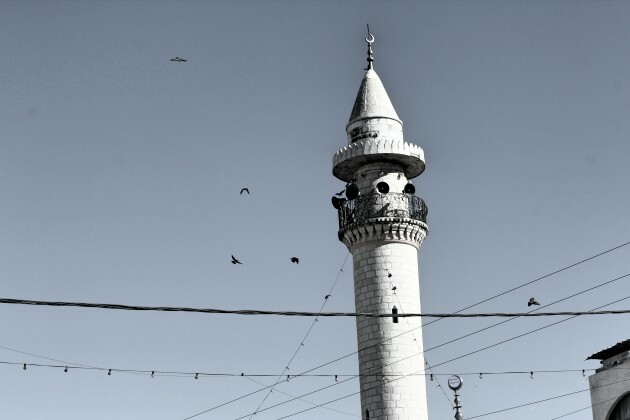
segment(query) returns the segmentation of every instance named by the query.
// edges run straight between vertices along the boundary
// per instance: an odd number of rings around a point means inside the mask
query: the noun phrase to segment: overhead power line
[[[497,346],[513,340],[541,330],[575,318],[574,317],[556,322],[530,331],[482,348],[451,359],[445,361],[432,366],[435,367],[440,366],[448,363]],[[329,404],[351,397],[360,393],[360,391],[332,400],[328,401],[321,404],[277,419],[278,420],[290,417]],[[395,382],[401,379],[411,376],[424,373],[426,369],[416,371],[406,374],[377,385],[368,388],[362,391],[366,392],[382,387],[387,383]],[[301,395],[300,398],[325,390],[338,384],[332,384]],[[625,300],[630,299],[630,295],[593,309],[593,311],[619,302]],[[258,411],[266,411],[285,404],[295,400],[296,399],[290,399]],[[392,364],[400,362],[423,353],[418,353],[407,357],[403,358],[391,363]],[[252,414],[251,413],[246,416],[240,417],[233,420],[240,420]],[[217,406],[205,411],[207,412],[219,407]],[[340,383],[353,379],[349,378],[339,382]],[[368,374],[373,368],[363,374]],[[385,365],[381,367],[384,367],[389,365]]]
[[[516,406],[506,408],[492,412],[482,414],[465,418],[471,420],[475,418],[483,417],[502,412],[540,403],[569,396],[588,391],[590,390],[587,389],[556,396]],[[305,409],[276,419],[276,420],[280,420],[292,417],[325,405],[333,403],[359,394],[362,391],[358,391],[320,404],[318,406]],[[403,375],[395,379],[388,381],[384,384],[380,384],[369,389],[375,389],[383,386],[386,384],[391,383],[412,375],[411,373],[407,375]],[[629,381],[629,379],[619,381],[592,387],[591,389],[601,388]]]
[[[256,409],[250,418],[254,416],[263,405],[273,391],[275,387],[280,381],[284,375],[289,369],[293,361],[304,346],[306,341],[318,320],[319,316],[316,316],[304,336],[300,341],[291,357],[280,374],[278,375],[276,380],[262,400],[258,405]],[[320,308],[319,313],[321,313],[328,302],[329,297],[330,298],[339,279],[350,253],[349,251],[345,257],[341,266],[336,276],[334,281],[328,291]]]
[[[563,267],[552,272],[495,295],[473,304],[454,312],[456,314],[458,313],[512,292],[526,286],[550,277],[554,275],[592,260],[619,249],[624,247],[630,245],[630,241],[624,243],[579,261]],[[332,364],[356,354],[360,351],[374,347],[410,332],[408,331],[392,337],[390,337],[358,350],[344,355],[330,361],[326,362],[302,372],[302,374],[312,372],[321,368]],[[251,392],[205,410],[200,414],[208,412],[243,399],[266,389],[263,388],[256,391]],[[435,319],[423,325],[424,326],[440,321],[442,319]]]
[[[176,312],[216,314],[250,315],[269,315],[303,317],[356,317],[389,318],[396,317],[400,318],[413,317],[440,318],[475,318],[498,317],[538,317],[561,316],[608,315],[630,314],[630,309],[622,310],[586,311],[535,312],[519,312],[505,313],[501,312],[481,313],[401,313],[396,314],[386,313],[326,312],[290,311],[256,310],[232,310],[209,308],[174,307],[156,306],[146,306],[98,303],[51,301],[28,300],[0,298],[0,303],[41,306],[92,308],[114,310],[141,311]]]
[[[355,414],[351,413],[329,407],[324,406],[320,408],[330,411],[335,412],[346,415],[352,417],[359,418],[362,416]],[[295,398],[295,395],[290,394],[277,389],[275,389],[278,393],[282,394],[291,398]],[[307,400],[300,398],[297,399],[300,401],[306,403],[312,406],[318,405],[317,404]],[[251,378],[246,378],[249,380],[261,386],[267,386],[261,382],[255,380]]]
[[[554,301],[528,312],[528,314],[536,312],[540,314],[539,310],[556,304],[591,291],[600,287],[606,286],[629,276],[630,274],[623,275],[575,293],[560,299]],[[436,349],[479,333],[512,321],[518,319],[518,317],[515,317],[506,319],[483,328],[474,331],[432,347],[425,349],[425,352]]]
[[[573,411],[560,416],[552,418],[551,420],[556,420],[562,418],[567,417],[576,413],[586,410],[595,406],[607,403],[611,401],[613,401],[619,398],[619,396],[614,396],[616,397],[606,400],[602,401],[596,404],[593,404],[583,408],[576,410]]]
[[[553,400],[577,394],[589,391],[589,390],[601,388],[625,382],[630,381],[630,379],[626,379],[614,382],[600,385],[585,389],[548,398],[519,405],[506,408],[495,411],[473,416],[467,416],[467,419],[470,420],[477,418],[483,417],[508,411],[512,410]],[[567,414],[560,417],[564,417],[568,415]],[[571,414],[577,412],[577,411],[570,413]],[[582,409],[578,411],[584,410]]]
[[[461,309],[455,313],[457,313],[466,310],[499,297],[507,294],[524,287],[537,282],[574,267],[599,257],[628,245],[630,245],[630,241],[629,241],[587,258],[574,263],[532,280],[497,294]]]

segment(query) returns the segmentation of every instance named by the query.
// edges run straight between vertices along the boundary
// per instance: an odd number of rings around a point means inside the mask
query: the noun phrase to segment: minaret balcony
[[[412,219],[426,224],[428,209],[424,201],[420,198],[411,194],[401,193],[393,193],[381,194],[376,192],[371,194],[361,195],[354,199],[341,202],[338,209],[339,225],[339,234],[340,240],[345,231],[357,226],[385,219],[391,219],[397,221],[405,221],[401,219]]]

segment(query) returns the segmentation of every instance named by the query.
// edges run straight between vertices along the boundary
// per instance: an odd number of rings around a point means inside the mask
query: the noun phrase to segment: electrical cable
[[[533,330],[529,331],[499,342],[476,350],[440,363],[433,366],[435,367],[443,365],[452,361],[460,359],[468,356],[497,346],[514,340],[522,337],[562,323],[568,321],[577,317],[575,314],[574,316],[561,320]],[[630,299],[630,295],[625,297],[617,300],[607,304],[594,309],[593,312],[601,308],[612,305],[625,300]]]
[[[468,309],[472,308],[501,296],[507,294],[524,287],[537,282],[574,267],[579,265],[583,263],[594,259],[621,248],[630,245],[630,241],[629,241],[622,244],[597,254],[577,262],[569,265],[550,273],[510,289],[478,302],[474,304],[461,309],[454,313],[458,313]]]
[[[277,378],[274,384],[270,387],[268,392],[258,406],[250,418],[254,416],[262,406],[272,392],[275,387],[283,376],[286,371],[288,371],[291,364],[305,343],[307,339],[318,320],[318,316],[316,316],[302,339],[288,362],[282,372]],[[320,314],[328,302],[329,297],[331,297],[334,289],[338,281],[349,256],[350,252],[349,251],[346,255],[333,283],[325,297],[319,311]]]
[[[432,367],[434,367],[442,365],[447,363],[467,356],[496,346],[505,343],[548,327],[565,321],[573,318],[578,315],[572,317],[529,332],[520,335],[486,347],[463,355],[458,357],[439,364]],[[624,276],[611,280],[606,282],[578,293],[571,296],[572,297],[576,296],[592,289],[598,287],[608,284],[621,278],[626,277]],[[397,363],[422,354],[424,353],[418,353],[398,360],[392,363]],[[629,298],[630,296],[619,300],[600,307],[594,310],[599,309]],[[425,350],[425,352],[441,346],[440,345],[433,348]],[[305,372],[310,372],[319,368],[319,367],[307,371]],[[567,299],[569,297],[558,300],[561,301]],[[329,388],[329,386],[324,388],[324,389]],[[366,374],[370,373],[369,372],[365,373]],[[399,336],[403,334],[397,335]],[[322,367],[323,365],[319,366]],[[359,375],[355,376],[358,377]]]
[[[64,365],[68,365],[79,366],[89,368],[96,368],[93,366],[65,361],[63,360],[52,358],[24,351],[0,345],[0,348],[14,352],[23,354],[43,359],[58,362],[66,364]]]
[[[542,276],[506,291],[461,309],[453,313],[457,313],[489,301],[498,297],[519,289],[525,286],[547,278],[564,271],[614,251],[630,244],[630,241],[604,251],[554,271],[554,272]],[[355,355],[361,351],[377,346],[409,332],[408,330],[407,332],[399,334],[358,350],[339,357],[328,362],[319,365],[315,367],[302,372],[302,374],[309,373],[349,357]],[[250,396],[252,392],[209,409],[205,412],[211,411],[215,409]],[[437,322],[441,319],[437,319],[423,325],[424,326]]]
[[[493,414],[518,408],[559,398],[572,395],[590,390],[588,389],[583,390],[554,397],[530,403],[508,408],[493,412],[479,415],[471,417],[466,417],[468,420]],[[322,406],[336,402],[350,397],[355,395],[360,394],[360,391],[354,393],[346,395],[330,401],[324,402],[319,405]],[[277,418],[276,420],[282,420],[300,414],[318,407],[314,407],[298,411],[300,412],[295,412],[286,416]],[[626,379],[621,381],[611,383],[591,388],[592,389],[613,385],[624,382],[629,381],[630,379]],[[410,375],[405,375],[387,382],[388,383],[394,382]],[[378,385],[370,389],[375,389],[380,387],[384,385]]]
[[[477,350],[465,354],[449,360],[445,361],[433,366],[436,367],[465,357],[499,345],[544,329],[574,318],[572,317],[530,331]],[[419,374],[427,370],[424,369],[404,375],[402,375],[396,378],[363,390],[365,392],[382,387],[384,384],[394,382],[409,376]],[[336,402],[342,399],[350,397],[362,393],[359,391],[340,398],[323,403],[316,407],[309,408],[285,417],[278,418],[278,420],[290,417],[322,406],[328,404]],[[604,307],[609,306],[624,300],[630,299],[630,296],[628,296],[593,309],[594,311]],[[302,395],[299,397],[303,397],[327,389],[335,385],[329,385]],[[290,399],[259,411],[260,412],[294,401],[294,399]],[[418,353],[396,361],[391,363],[392,364],[414,357],[423,353]],[[251,414],[248,415],[234,420],[240,420]],[[353,378],[350,378],[338,383],[345,382]]]
[[[407,325],[412,335],[413,341],[417,345],[419,350],[424,354],[424,350],[420,345],[414,333],[416,328],[412,328],[407,318],[404,318]],[[394,287],[393,282],[390,282],[390,291],[391,289],[400,309],[400,312],[403,313],[405,312],[401,302]],[[436,376],[435,378],[438,386],[442,392],[451,408],[455,408],[452,402],[447,395],[444,389]],[[429,369],[431,373],[431,377],[434,377],[434,372],[425,355],[424,360],[425,364]]]
[[[505,292],[495,295],[492,297],[481,301],[454,312],[455,314],[467,309],[471,308],[503,295],[527,285],[549,277],[555,274],[589,261],[613,251],[621,248],[630,244],[630,242],[627,242],[582,260],[564,267],[546,275],[539,277],[520,286],[511,289]],[[305,372],[310,372],[334,363],[359,353],[359,351],[366,350],[372,347],[374,347],[410,332],[408,331],[403,333],[393,336],[359,350],[345,355],[326,363],[320,365]],[[441,319],[437,319],[421,325],[423,327],[439,321]]]
[[[594,404],[588,406],[557,417],[552,418],[551,420],[556,420],[561,418],[568,417],[568,416],[588,409],[608,402],[613,401],[619,398],[618,396],[614,396],[616,397]]]
[[[326,410],[335,412],[353,417],[358,418],[362,417],[361,416],[354,414],[346,412],[329,407],[323,406],[322,408]],[[308,404],[313,406],[317,405],[317,404],[307,400],[300,398],[297,399],[300,401]],[[294,396],[296,395],[294,395],[284,392],[280,390],[275,390],[278,392],[289,397],[294,398],[298,398]],[[248,377],[247,379],[261,386],[267,386],[261,382],[255,380]]]
[[[331,312],[289,311],[257,310],[231,310],[204,308],[174,307],[161,307],[95,303],[73,302],[58,302],[0,298],[0,303],[11,304],[19,304],[41,306],[70,307],[97,308],[101,309],[139,311],[183,312],[196,313],[248,315],[273,315],[299,317],[339,317],[400,318],[410,317],[445,318],[477,318],[500,317],[537,317],[560,316],[609,315],[629,314],[630,310],[586,311],[570,311],[548,312],[499,312],[477,313],[409,313],[400,314],[382,313]]]
[[[608,285],[626,277],[630,276],[630,273],[629,273],[599,284],[568,296],[557,300],[545,305],[539,307],[526,313],[529,314],[535,312],[558,303],[569,299],[588,292],[603,286]],[[492,328],[519,318],[518,315],[514,317],[510,318],[480,329],[475,331],[437,345],[425,350],[425,352],[436,349],[441,347],[471,336],[483,331],[485,331]]]
[[[278,382],[278,379],[274,384],[238,397],[227,402],[195,414],[184,419],[187,420],[198,416],[205,413],[232,403],[265,390],[268,389],[272,390]],[[341,268],[331,288],[331,292],[335,286],[339,278],[341,272],[343,272],[343,267],[350,253],[348,253],[345,258]],[[325,299],[324,305],[331,294],[330,292]],[[299,347],[302,347],[303,342],[302,340]],[[309,330],[308,334],[312,328],[312,324]]]
[[[343,316],[392,317],[392,314],[357,313],[337,312],[326,313],[321,312],[277,311],[249,310],[227,310],[203,308],[175,307],[162,307],[131,305],[73,302],[63,302],[0,298],[0,303],[46,306],[62,306],[109,309],[144,311],[187,312],[221,314],[258,315],[310,316]],[[550,273],[468,306],[452,313],[438,314],[406,314],[401,316],[444,318],[460,317],[523,316],[539,316],[574,315],[575,313],[564,312],[558,313],[540,313],[533,315],[525,313],[492,313],[470,314],[460,314],[465,310],[469,309],[519,289],[581,264],[628,245],[630,241],[562,268]],[[339,278],[339,273],[332,287]],[[347,259],[349,252],[344,261],[344,266]],[[630,313],[624,311],[615,313]]]
[[[556,396],[528,403],[518,405],[491,412],[473,416],[467,416],[467,420],[471,420],[473,419],[487,416],[528,406],[557,399],[581,393],[589,391],[592,389],[596,389],[618,384],[625,382],[630,381],[630,379],[623,379],[625,380],[618,381],[597,386]]]

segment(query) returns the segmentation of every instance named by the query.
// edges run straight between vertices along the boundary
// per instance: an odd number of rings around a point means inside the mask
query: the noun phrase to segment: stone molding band
[[[366,163],[387,161],[390,160],[403,165],[405,168],[405,174],[409,180],[421,174],[424,170],[425,166],[423,149],[416,145],[401,140],[397,140],[382,138],[376,138],[367,140],[357,141],[337,151],[333,157],[333,174],[338,178],[348,182],[352,181],[357,170]]]
[[[428,225],[418,220],[403,218],[393,218],[385,217],[383,218],[376,218],[364,223],[349,228],[338,233],[340,239],[348,248],[352,252],[355,247],[371,241],[390,242],[400,242],[410,244],[418,250],[429,231]]]

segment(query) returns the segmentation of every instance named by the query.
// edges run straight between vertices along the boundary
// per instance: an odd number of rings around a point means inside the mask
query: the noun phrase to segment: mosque
[[[629,339],[589,356],[587,360],[600,360],[601,366],[594,375],[589,377],[589,384],[592,406],[593,420],[625,420],[630,418],[630,380],[628,376],[628,370],[630,366],[625,364],[630,362],[630,339]]]

